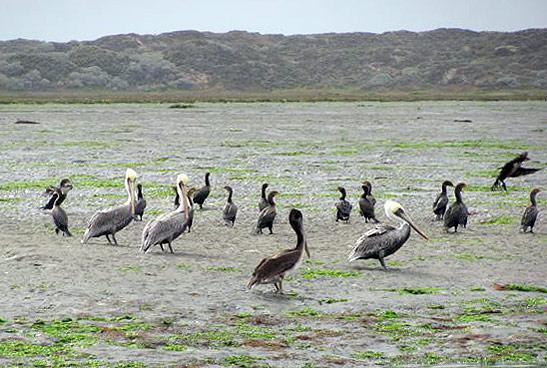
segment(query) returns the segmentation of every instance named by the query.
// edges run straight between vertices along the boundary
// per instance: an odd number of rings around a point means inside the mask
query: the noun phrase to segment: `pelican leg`
[[[161,243],[159,244],[162,251],[163,252],[165,252],[165,250],[163,246],[163,243]]]
[[[115,233],[110,234],[112,235],[112,238],[114,242],[114,245],[118,246],[118,245],[117,241],[115,237]]]
[[[383,251],[381,251],[378,256],[378,259],[384,269],[385,270],[387,271],[388,270],[387,266],[386,266],[383,258],[384,254]]]
[[[106,238],[107,238],[109,244],[112,244],[112,242],[109,236],[109,234],[106,234]]]
[[[283,294],[282,284],[282,280],[281,280],[278,282],[279,286],[279,294]]]
[[[171,254],[174,254],[174,252],[171,245],[171,242],[168,242],[168,244]]]
[[[270,234],[273,234],[273,227],[271,226],[269,226],[269,230]]]
[[[58,235],[59,231],[58,227],[57,229],[56,227],[55,230],[56,235]]]

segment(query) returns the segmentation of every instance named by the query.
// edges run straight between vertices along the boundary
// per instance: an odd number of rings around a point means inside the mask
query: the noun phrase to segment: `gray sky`
[[[444,27],[477,30],[512,31],[530,28],[547,28],[547,0],[375,0],[192,0],[0,0],[0,40],[22,38],[49,41],[91,40],[107,35],[126,33],[153,34],[182,30],[225,32],[232,30],[242,30],[267,34],[303,34],[337,32],[370,32],[379,33],[396,30],[422,31]]]

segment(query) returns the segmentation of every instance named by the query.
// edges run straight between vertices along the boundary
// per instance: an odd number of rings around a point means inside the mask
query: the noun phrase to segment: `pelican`
[[[275,196],[279,194],[277,191],[273,191],[268,194],[267,200],[269,205],[262,210],[259,215],[255,231],[255,234],[262,234],[262,228],[269,228],[270,234],[273,234],[273,223],[276,216],[276,207]]]
[[[445,214],[448,202],[447,191],[447,186],[455,187],[451,181],[443,181],[441,193],[439,193],[434,202],[432,207],[433,211],[436,216],[436,220],[439,221],[443,219]]]
[[[491,189],[493,191],[501,186],[502,186],[505,191],[507,191],[507,187],[505,183],[505,179],[509,177],[516,177],[531,174],[536,172],[541,169],[529,168],[525,168],[521,167],[522,163],[529,160],[527,151],[523,153],[505,164],[502,168]]]
[[[229,186],[225,186],[224,188],[228,193],[227,203],[226,204],[223,210],[223,219],[226,225],[229,226],[234,226],[238,208],[237,207],[233,202],[232,199],[233,189]]]
[[[139,184],[137,184],[137,200],[135,210],[135,220],[139,219],[139,221],[142,221],[142,217],[144,213],[144,211],[147,205],[146,199],[143,196],[142,190],[142,186],[139,182]]]
[[[463,202],[461,193],[463,189],[467,186],[465,183],[459,183],[454,190],[456,201],[450,205],[444,217],[444,226],[446,233],[450,228],[454,227],[454,232],[457,232],[458,225],[462,225],[465,229],[467,222],[468,214],[468,210],[466,206]]]
[[[268,183],[263,183],[261,189],[261,197],[258,203],[259,212],[260,211],[261,211],[269,205],[268,202],[266,195],[266,190],[268,186]]]
[[[526,232],[527,228],[530,227],[530,233],[533,233],[533,228],[535,224],[537,217],[539,213],[537,206],[536,198],[540,191],[539,189],[533,189],[530,194],[530,198],[531,206],[527,207],[522,217],[521,221],[522,231]]]
[[[68,229],[68,217],[66,213],[60,206],[60,204],[64,198],[63,197],[62,190],[59,188],[54,188],[52,198],[54,202],[53,208],[51,213],[55,226],[55,233],[58,234],[60,230],[64,236],[71,237],[72,235]]]
[[[394,253],[401,248],[408,239],[412,228],[421,236],[426,240],[430,239],[416,226],[400,204],[391,200],[386,200],[384,207],[387,218],[401,223],[399,227],[394,227],[390,225],[378,225],[374,228],[364,233],[356,242],[348,257],[349,262],[359,259],[378,259],[383,268],[387,270],[384,260],[384,258]]]
[[[141,251],[145,253],[149,251],[153,245],[158,245],[164,252],[163,244],[168,244],[171,253],[174,253],[171,245],[172,241],[179,237],[185,231],[189,225],[189,221],[191,218],[191,212],[193,212],[188,196],[188,177],[184,174],[177,175],[177,186],[179,197],[182,198],[182,204],[175,210],[169,213],[161,215],[155,219],[148,222],[143,230],[142,239]]]
[[[349,222],[350,214],[351,214],[352,206],[349,201],[346,200],[346,192],[345,188],[341,187],[337,187],[338,191],[340,191],[341,195],[339,202],[336,203],[337,214],[336,215],[336,221],[337,223],[340,219],[341,220],[347,223]]]
[[[380,221],[376,220],[374,207],[376,202],[375,198],[371,195],[372,187],[371,182],[365,181],[362,186],[363,193],[359,200],[360,213],[364,218],[365,222],[368,222],[370,220],[377,223]]]
[[[211,188],[210,182],[209,180],[210,174],[208,171],[205,175],[205,184],[193,197],[193,202],[199,205],[201,210],[207,197],[209,196]]]
[[[47,209],[53,209],[55,202],[58,201],[58,205],[62,204],[62,202],[66,199],[67,193],[74,188],[70,180],[65,178],[61,180],[59,187],[51,186],[45,189],[44,195],[51,195],[48,203],[44,206],[40,208],[44,210]],[[58,196],[54,196],[56,193],[56,189],[60,190],[59,191]]]
[[[297,236],[297,243],[295,248],[284,250],[267,258],[262,259],[255,269],[251,278],[247,285],[247,289],[252,289],[255,285],[264,284],[274,284],[277,293],[283,294],[282,283],[285,273],[296,269],[300,264],[302,260],[304,250],[310,258],[310,256],[306,239],[303,228],[303,217],[301,212],[296,209],[291,209],[289,216],[289,221]]]
[[[85,244],[90,238],[95,237],[105,236],[110,244],[112,244],[109,236],[110,234],[115,245],[118,245],[115,235],[116,233],[124,228],[134,219],[135,213],[135,196],[134,185],[137,179],[137,175],[135,171],[131,169],[127,169],[125,179],[125,188],[128,195],[128,199],[123,205],[110,209],[98,211],[93,215],[89,221],[87,230],[85,232],[81,243]]]

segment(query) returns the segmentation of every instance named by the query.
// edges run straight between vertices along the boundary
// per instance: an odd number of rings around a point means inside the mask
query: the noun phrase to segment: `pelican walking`
[[[269,184],[267,183],[263,183],[261,189],[261,197],[258,203],[259,212],[260,211],[261,211],[269,205],[266,195],[266,190]]]
[[[115,245],[118,245],[115,235],[116,233],[124,228],[134,219],[135,213],[135,194],[134,185],[138,176],[135,171],[131,169],[127,169],[125,179],[125,188],[128,195],[128,200],[122,205],[114,208],[99,211],[94,214],[89,221],[88,226],[81,241],[84,245],[90,238],[95,237],[105,236],[111,245],[110,234]]]
[[[144,211],[147,205],[146,199],[143,196],[142,187],[141,183],[137,184],[137,200],[135,210],[135,220],[143,221],[142,220],[142,216],[143,218]]]
[[[527,207],[522,217],[521,221],[522,231],[525,232],[529,227],[531,233],[533,233],[533,228],[535,224],[539,211],[537,207],[537,202],[536,198],[540,191],[539,189],[533,189],[530,194],[530,198],[531,206]]]
[[[384,207],[386,216],[391,220],[399,222],[401,226],[395,227],[388,225],[378,225],[374,228],[364,233],[356,242],[348,257],[349,262],[359,259],[378,259],[383,268],[387,270],[384,260],[384,258],[394,253],[403,246],[410,236],[411,228],[426,240],[430,239],[418,228],[399,203],[391,200],[386,200]]]
[[[178,208],[170,213],[164,214],[148,222],[143,230],[142,237],[141,251],[145,253],[149,251],[153,245],[159,245],[162,251],[165,251],[162,244],[167,244],[171,253],[174,253],[171,243],[183,233],[187,228],[193,212],[188,196],[188,177],[184,174],[177,175],[177,187],[179,196],[182,200]]]
[[[211,188],[210,181],[209,176],[210,178],[210,174],[208,171],[205,175],[205,184],[193,197],[193,202],[199,205],[201,210],[202,208],[203,210],[203,205],[208,196],[209,196]]]
[[[468,214],[468,210],[462,199],[462,194],[463,189],[467,186],[465,183],[459,183],[455,188],[454,192],[455,194],[456,202],[452,203],[449,207],[445,214],[444,219],[444,226],[446,233],[450,228],[454,227],[454,233],[456,233],[459,225],[461,225],[466,229]]]
[[[272,235],[273,233],[273,226],[274,220],[276,216],[276,207],[275,196],[279,194],[277,191],[273,191],[268,194],[267,200],[269,205],[262,210],[259,215],[255,231],[255,234],[262,234],[262,229],[267,227]]]
[[[295,248],[284,250],[269,257],[261,260],[255,269],[251,278],[247,285],[247,289],[251,289],[255,286],[261,284],[274,284],[277,293],[283,294],[282,282],[286,273],[296,269],[302,261],[304,250],[310,258],[310,256],[306,239],[303,227],[303,217],[301,212],[296,209],[291,209],[289,216],[289,222],[297,236],[297,243]]]
[[[372,221],[377,223],[380,221],[375,218],[375,211],[374,206],[375,208],[376,201],[371,192],[372,190],[372,186],[370,182],[366,181],[362,184],[363,193],[359,200],[360,213],[364,218],[365,222]]]
[[[336,204],[337,213],[336,216],[336,221],[337,223],[340,219],[348,224],[352,209],[352,206],[350,202],[346,200],[346,192],[345,188],[341,187],[336,188],[338,189],[338,190],[341,194],[341,196],[339,200]]]
[[[532,174],[536,172],[541,169],[533,168],[524,168],[521,166],[523,162],[529,160],[527,152],[524,152],[518,156],[505,164],[501,169],[500,172],[491,188],[492,192],[493,191],[501,186],[507,192],[507,187],[505,183],[505,179],[509,177],[515,177]]]
[[[234,226],[238,208],[237,207],[233,202],[232,200],[233,190],[230,186],[225,186],[224,188],[228,193],[227,203],[223,209],[223,219],[226,225],[229,226]]]
[[[455,187],[451,181],[444,181],[442,185],[441,193],[438,194],[433,204],[433,211],[436,216],[436,220],[439,221],[443,219],[448,203],[447,186]]]

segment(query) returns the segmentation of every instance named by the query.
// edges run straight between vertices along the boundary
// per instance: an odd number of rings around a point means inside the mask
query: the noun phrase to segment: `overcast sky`
[[[153,34],[182,30],[225,32],[232,30],[242,30],[267,34],[304,34],[338,32],[370,32],[379,33],[396,30],[422,31],[444,27],[469,29],[477,31],[513,31],[531,28],[547,28],[547,0],[330,0],[135,0],[0,0],[0,40],[22,38],[49,41],[92,40],[107,35],[126,33]]]

